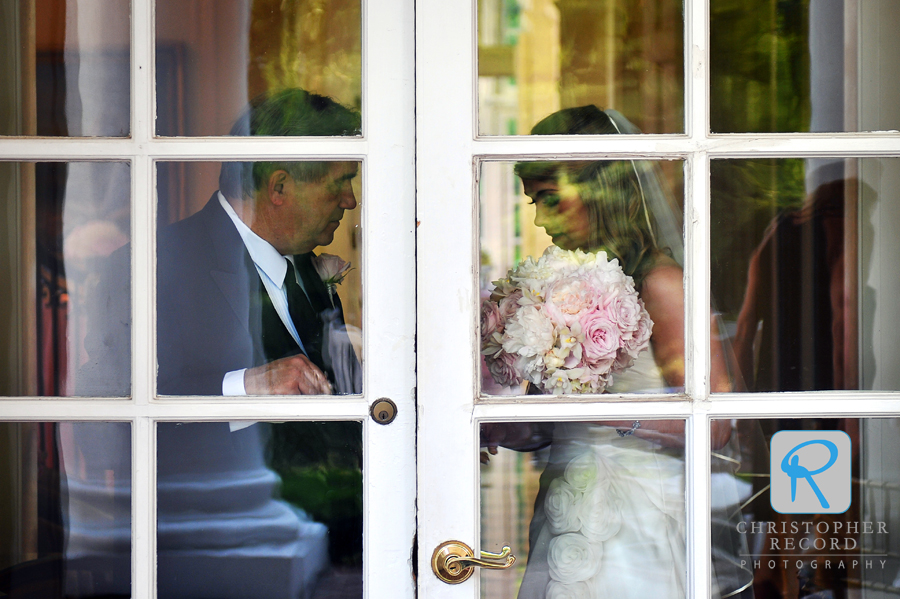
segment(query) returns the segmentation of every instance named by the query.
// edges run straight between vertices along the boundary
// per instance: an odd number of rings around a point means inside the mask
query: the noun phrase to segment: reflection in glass
[[[110,254],[119,256],[125,264],[116,283],[126,289],[130,280],[129,253],[125,250],[114,252],[128,242],[130,234],[130,165],[116,162],[28,163],[0,162],[0,188],[5,190],[7,208],[0,219],[0,239],[5,250],[0,271],[0,312],[7,316],[0,328],[0,341],[6,349],[0,353],[0,396],[24,396],[127,395],[130,391],[128,354],[110,357],[112,361],[102,362],[92,359],[93,347],[102,345],[121,327],[130,324],[130,305],[111,320],[98,295],[98,282],[110,273]],[[126,335],[115,351],[128,352],[130,340]]]
[[[156,4],[157,134],[164,136],[194,136],[229,135],[233,121],[248,101],[265,93],[288,88],[298,88],[329,97],[346,106],[361,110],[361,4],[359,0],[303,0],[292,2],[277,0],[160,0]],[[345,132],[310,132],[305,135],[357,135],[359,131],[349,130]]]
[[[712,547],[737,549],[731,574],[747,588],[739,597],[843,597],[856,596],[881,599],[899,594],[898,575],[900,568],[897,509],[900,474],[897,461],[899,420],[892,418],[810,418],[802,419],[737,419],[732,443],[712,455]],[[775,479],[782,475],[779,464],[795,444],[774,445],[774,434],[794,430],[812,439],[843,437],[846,444],[837,450],[849,454],[849,474],[833,480],[830,468],[812,477],[826,501],[850,489],[850,508],[841,513],[826,513],[818,507],[807,478],[797,479],[795,501],[814,500],[811,508],[796,508],[804,513],[788,513],[791,508],[777,511],[772,506],[772,484],[782,485],[786,500],[790,495],[790,478]],[[827,464],[828,452],[817,453],[808,447],[794,453],[800,465],[813,471]],[[716,493],[722,486],[739,492]]]
[[[0,597],[38,597],[50,599],[100,597],[129,597],[131,592],[131,431],[129,423],[101,422],[4,422],[0,424]]]
[[[684,421],[640,420],[640,427],[629,421],[533,423],[482,423],[481,428],[481,551],[496,551],[507,543],[519,559],[511,570],[500,571],[481,570],[481,597],[516,597],[520,599],[573,596],[604,597],[614,588],[616,598],[684,598],[686,569],[685,552]],[[726,423],[717,442],[720,446],[730,430]]]
[[[754,391],[782,391],[855,389],[900,390],[900,354],[895,348],[900,326],[891,309],[900,291],[896,257],[900,251],[894,225],[900,218],[897,191],[900,187],[900,160],[868,158],[864,159],[814,159],[714,160],[711,165],[712,292],[725,325],[726,345],[734,347],[734,370],[739,388]]]
[[[672,193],[680,193],[680,164],[645,161],[598,161],[483,163],[480,181],[482,333],[482,392],[494,395],[546,392],[559,393],[599,392],[593,380],[602,378],[606,391],[616,393],[641,392],[674,393],[684,388],[684,364],[681,203]],[[615,111],[602,112],[592,106],[592,110],[565,110],[546,118],[538,127],[545,131],[583,127],[624,129],[629,123]],[[576,252],[598,253],[602,250],[632,280],[621,291],[615,278],[583,269],[561,276],[570,266],[584,260]],[[542,270],[538,261],[538,274],[503,282],[510,268],[527,268],[547,249],[560,258]],[[713,385],[721,391],[730,388],[723,361],[716,360]],[[654,324],[648,346],[641,323],[644,309]],[[625,298],[632,282],[640,301]],[[630,344],[641,336],[644,343],[633,348]],[[530,382],[525,388],[518,383],[522,378]]]
[[[232,423],[162,423],[158,425],[158,586],[160,599],[204,597],[271,599],[362,597],[362,424],[357,422]]]
[[[483,135],[524,135],[546,115],[562,108],[595,105],[620,111],[645,133],[673,133],[683,131],[684,48],[682,3],[660,0],[612,0],[605,2],[585,2],[578,0],[540,0],[524,1],[478,0],[479,133]]]
[[[895,130],[899,128],[898,105],[900,98],[892,82],[897,79],[900,62],[900,47],[895,42],[895,29],[891,24],[900,20],[900,4],[891,0],[867,0],[863,2],[836,0],[773,2],[769,0],[711,0],[710,5],[710,124],[712,132],[838,132]]]
[[[351,266],[341,283],[337,257],[352,265],[359,265],[359,212],[356,208],[358,162],[287,162],[275,163],[166,163],[158,164],[159,222],[174,224],[160,227],[158,241],[158,391],[163,394],[344,394],[361,392],[361,271]],[[286,372],[287,378],[261,381],[253,376],[301,359],[304,353],[313,364],[300,364],[301,372]],[[295,267],[294,280],[286,278]],[[287,267],[286,255],[294,264]]]
[[[130,129],[130,2],[126,0],[33,0],[26,2],[18,0],[0,0],[0,135],[79,136],[128,136]]]

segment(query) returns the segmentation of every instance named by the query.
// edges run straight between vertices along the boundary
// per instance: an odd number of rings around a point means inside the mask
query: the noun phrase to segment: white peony
[[[551,580],[547,587],[545,595],[546,599],[594,599],[594,595],[592,592],[591,587],[587,582],[581,581],[573,583],[567,583]]]
[[[582,493],[560,478],[552,480],[544,501],[544,510],[551,532],[556,535],[570,532],[577,532],[581,526],[579,505],[582,499]]]
[[[567,533],[553,538],[549,544],[548,560],[550,575],[553,580],[562,581],[569,583],[589,580],[599,569],[602,556],[602,546],[590,543],[587,538],[578,533]]]
[[[515,318],[508,322],[504,334],[503,349],[509,353],[515,353],[527,357],[546,354],[553,346],[556,338],[555,326],[549,321],[536,306],[524,306],[517,311]]]

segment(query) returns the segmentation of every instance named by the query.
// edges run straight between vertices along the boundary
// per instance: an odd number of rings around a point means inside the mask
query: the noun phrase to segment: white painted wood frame
[[[795,157],[900,157],[900,136],[895,132],[851,134],[709,134],[709,30],[707,0],[685,0],[685,134],[593,137],[478,137],[477,132],[476,0],[453,2],[419,0],[416,13],[417,147],[418,281],[419,326],[418,331],[419,428],[418,459],[419,588],[422,598],[471,599],[479,596],[477,575],[454,587],[439,581],[430,571],[431,551],[445,540],[460,540],[479,550],[478,424],[485,421],[626,419],[651,416],[687,419],[688,597],[706,599],[710,596],[709,568],[710,538],[709,421],[716,417],[897,415],[900,410],[900,394],[884,392],[847,392],[710,395],[708,373],[710,361],[709,336],[710,160],[720,158]],[[547,402],[533,396],[477,401],[478,359],[478,268],[477,177],[482,159],[561,158],[675,158],[685,163],[686,393],[682,397],[643,396],[618,402],[614,396]]]
[[[415,371],[414,6],[412,0],[363,0],[363,137],[342,139],[228,138],[155,138],[154,1],[132,0],[131,137],[122,139],[98,138],[0,138],[0,161],[108,160],[129,161],[132,175],[132,268],[133,328],[132,351],[133,397],[129,399],[55,399],[27,397],[0,399],[0,421],[102,420],[131,422],[133,434],[133,598],[155,598],[156,421],[295,420],[354,420],[363,422],[364,488],[364,594],[371,599],[413,598],[412,551],[415,528]],[[276,159],[361,160],[363,239],[361,266],[363,282],[364,395],[350,398],[155,398],[156,349],[155,338],[155,162],[161,160],[200,161]],[[398,417],[389,426],[377,425],[369,416],[369,406],[379,397],[390,397],[398,406]]]

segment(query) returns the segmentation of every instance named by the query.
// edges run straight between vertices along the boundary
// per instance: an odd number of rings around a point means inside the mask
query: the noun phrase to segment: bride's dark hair
[[[633,277],[638,286],[654,264],[661,250],[654,235],[653,217],[648,210],[641,182],[632,160],[604,160],[600,161],[534,162],[516,163],[515,172],[521,179],[554,180],[565,177],[578,187],[579,195],[587,209],[590,222],[590,247],[580,248],[586,250],[604,250],[619,261],[625,273]],[[568,135],[615,134],[620,132],[610,116],[594,105],[561,110],[546,117],[533,127],[532,135]]]

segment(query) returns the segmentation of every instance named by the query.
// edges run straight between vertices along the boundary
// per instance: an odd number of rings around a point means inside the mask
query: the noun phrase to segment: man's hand
[[[293,395],[328,395],[333,394],[332,386],[322,371],[303,354],[280,359],[261,366],[247,369],[244,374],[244,387],[248,395],[276,395],[280,394]]]

